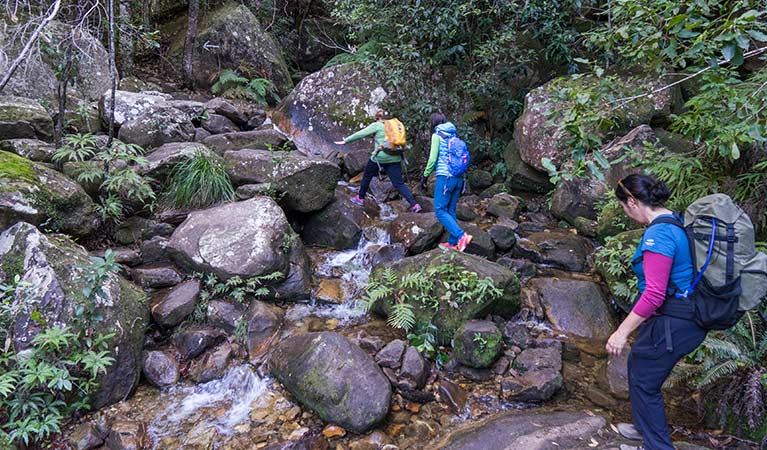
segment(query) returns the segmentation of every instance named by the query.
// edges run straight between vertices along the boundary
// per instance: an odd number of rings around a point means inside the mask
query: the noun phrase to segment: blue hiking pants
[[[680,359],[694,350],[701,344],[707,332],[691,320],[662,315],[649,319],[640,326],[638,336],[628,357],[628,382],[634,425],[644,438],[643,447],[647,450],[674,450],[666,418],[661,388],[674,366]]]
[[[457,177],[437,176],[434,195],[434,200],[435,216],[443,225],[450,235],[448,241],[449,244],[456,245],[464,233],[457,221],[456,214],[456,207],[463,185],[463,178]]]
[[[380,165],[380,169],[386,173],[394,188],[407,200],[411,207],[417,203],[413,195],[403,180],[401,163],[388,163]],[[358,195],[362,199],[364,199],[373,177],[379,174],[379,164],[369,159],[365,168]]]

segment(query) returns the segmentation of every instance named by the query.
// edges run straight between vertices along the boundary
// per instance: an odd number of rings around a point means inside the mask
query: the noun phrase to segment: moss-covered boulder
[[[488,368],[493,364],[500,354],[503,342],[501,333],[493,321],[473,320],[465,323],[458,329],[453,339],[453,355],[458,362],[466,366],[477,368]]]
[[[491,312],[509,317],[519,310],[519,281],[515,273],[504,267],[480,257],[465,253],[435,249],[428,252],[399,260],[389,266],[397,278],[397,289],[409,295],[399,299],[411,305],[417,321],[431,323],[437,327],[436,336],[441,343],[448,343],[462,324],[469,320],[481,318]],[[465,298],[461,297],[467,290],[477,286],[476,282],[487,278],[492,279],[492,286],[500,291],[500,296],[495,296],[486,291],[482,294]],[[425,275],[420,278],[424,285],[431,285],[432,289],[426,289],[427,286],[401,286],[401,277],[421,273]],[[389,315],[396,300],[392,295],[380,301],[375,305],[375,309],[382,314]],[[374,269],[372,279],[382,280],[386,267],[379,266]],[[448,292],[445,282],[454,288]],[[424,291],[429,295],[418,295]]]
[[[47,228],[80,237],[90,234],[98,224],[98,220],[93,201],[79,185],[62,174],[40,163],[36,163],[11,153],[0,151],[0,230],[22,220],[36,225],[44,223]]]
[[[32,161],[45,162],[51,162],[54,153],[56,149],[53,144],[37,139],[31,139],[21,138],[19,139],[11,139],[0,141],[0,150],[10,152]]]
[[[87,251],[62,235],[46,236],[31,224],[20,222],[0,234],[0,282],[9,282],[18,274],[22,282],[30,282],[31,291],[17,291],[13,302],[25,302],[25,308],[11,308],[17,312],[12,319],[11,336],[14,350],[19,351],[28,346],[32,338],[46,326],[61,325],[73,327],[78,332],[84,325],[76,317],[76,308],[85,301],[82,292],[86,285],[83,267],[89,264]],[[96,310],[104,319],[94,321],[96,334],[115,334],[109,341],[110,356],[116,360],[100,379],[98,388],[92,399],[93,406],[97,408],[122,400],[130,394],[138,382],[141,371],[141,352],[146,327],[149,320],[149,306],[142,292],[132,284],[119,276],[111,275],[104,287],[104,295],[97,301]]]
[[[568,143],[569,136],[565,130],[559,128],[563,115],[552,117],[552,113],[566,111],[572,104],[575,95],[593,89],[601,81],[594,76],[575,75],[557,78],[529,92],[526,97],[524,111],[515,124],[514,138],[516,147],[522,160],[539,171],[545,171],[540,159],[549,157],[558,167],[571,157],[571,149]],[[594,129],[590,131],[601,137],[608,138],[624,133],[641,124],[646,124],[658,119],[668,117],[676,106],[680,97],[679,90],[672,88],[627,103],[613,112],[615,126],[609,130]],[[624,76],[610,86],[615,99],[648,92],[664,84],[664,80],[645,76]]]
[[[233,2],[227,2],[222,5],[214,8],[204,14],[201,18],[195,43],[192,60],[194,81],[197,86],[208,88],[216,81],[221,71],[227,69],[238,70],[249,78],[265,78],[272,81],[280,95],[287,95],[293,86],[287,66],[280,51],[271,35],[263,30],[256,16],[244,5]],[[170,59],[180,61],[183,51],[186,32],[187,14],[181,14],[162,31],[170,38]]]
[[[169,105],[162,105],[147,111],[133,119],[123,123],[118,132],[118,138],[128,144],[134,144],[146,149],[156,148],[168,143],[193,141],[195,134],[195,128],[192,122],[192,116],[188,113]]]
[[[47,111],[36,101],[29,98],[10,96],[0,96],[0,140],[22,138],[31,138],[49,141],[53,138],[53,122]]]
[[[391,384],[374,360],[363,350],[338,333],[324,332],[294,335],[284,340],[274,349],[269,362],[272,374],[305,406],[313,410],[325,421],[334,423],[354,432],[363,433],[384,419],[388,411],[391,398]]]

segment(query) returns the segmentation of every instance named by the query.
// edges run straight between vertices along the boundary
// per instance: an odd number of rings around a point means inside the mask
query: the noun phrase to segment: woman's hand
[[[615,356],[619,356],[622,352],[626,346],[627,340],[627,336],[622,333],[620,329],[612,334],[608,340],[606,345],[606,349],[609,354]]]
[[[334,144],[341,145],[345,145],[345,143],[342,139],[341,141],[334,141]]]

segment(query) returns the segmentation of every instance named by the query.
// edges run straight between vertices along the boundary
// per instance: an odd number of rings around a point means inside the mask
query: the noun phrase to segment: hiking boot
[[[461,252],[463,252],[472,240],[473,236],[468,234],[469,233],[464,233],[462,237],[460,239],[455,247],[455,249]]]
[[[423,208],[419,205],[421,204],[414,204],[410,209],[411,212],[415,213],[419,213],[422,209]]]
[[[448,250],[457,250],[456,246],[450,244],[446,242],[444,243],[440,243],[439,246],[440,248]]]
[[[617,429],[620,435],[627,439],[632,440],[642,440],[643,436],[638,431],[633,424],[627,423],[617,423]]]
[[[364,199],[361,198],[357,195],[353,197],[349,200],[353,203],[360,206],[364,206]]]

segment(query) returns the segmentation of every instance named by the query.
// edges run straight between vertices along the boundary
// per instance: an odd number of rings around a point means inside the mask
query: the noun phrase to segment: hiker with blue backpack
[[[472,239],[471,235],[465,233],[458,223],[456,213],[456,206],[464,185],[464,176],[470,161],[470,156],[465,142],[457,136],[455,126],[440,113],[433,113],[430,117],[430,128],[432,132],[429,158],[419,185],[426,190],[429,175],[436,170],[436,182],[434,194],[434,205],[436,217],[449,233],[448,243],[439,244],[443,248],[464,251]]]
[[[688,207],[683,218],[664,206],[671,193],[663,182],[647,175],[632,174],[619,181],[614,192],[626,215],[638,223],[648,225],[631,262],[638,281],[640,295],[626,318],[607,341],[606,348],[611,355],[620,355],[626,346],[628,337],[635,329],[639,330],[628,357],[628,384],[634,424],[618,424],[618,430],[626,438],[644,441],[640,447],[621,445],[621,450],[673,450],[661,389],[676,363],[699,346],[709,330],[722,330],[733,326],[746,311],[757,308],[767,292],[767,255],[754,250],[754,227],[747,215],[725,194],[715,194],[699,199]]]

